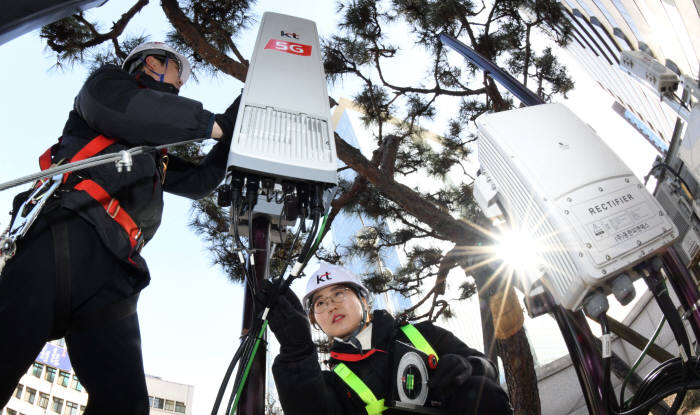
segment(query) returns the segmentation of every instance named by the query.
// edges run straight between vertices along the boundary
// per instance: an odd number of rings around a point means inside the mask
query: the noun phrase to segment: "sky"
[[[213,266],[205,245],[187,226],[191,211],[191,201],[166,194],[162,225],[155,237],[143,250],[152,274],[151,284],[142,292],[138,308],[146,373],[168,380],[195,386],[193,414],[209,413],[224,372],[239,343],[242,303],[242,288],[230,282],[218,267]],[[0,46],[0,76],[3,80],[0,104],[0,183],[38,171],[37,157],[59,137],[75,96],[87,75],[86,69],[78,65],[64,71],[52,68],[56,58],[44,48],[36,30]],[[613,101],[570,59],[568,68],[578,84],[565,103],[602,136],[640,178],[647,173],[654,156],[653,151],[636,131],[610,109]],[[256,3],[255,9],[259,19],[263,11],[273,11],[315,20],[321,37],[333,33],[338,22],[335,3],[330,1],[297,0],[293,2],[264,0]],[[207,110],[222,113],[241,91],[242,83],[229,77],[201,78],[199,83],[189,82],[181,91],[181,95],[202,101]],[[154,1],[135,17],[127,29],[135,34],[149,34],[152,40],[162,40],[168,26],[158,2]],[[124,2],[112,1],[88,13],[88,17],[103,22],[104,27],[124,11]],[[7,226],[12,197],[26,186],[0,192],[0,229]],[[239,43],[244,56],[250,56],[257,30],[255,26],[243,34]],[[419,75],[413,67],[389,68],[398,79],[410,80]],[[329,91],[330,96],[351,98],[352,84],[336,84]],[[550,347],[545,339],[560,336],[543,327],[546,332],[540,347]],[[439,113],[435,126],[443,119]],[[433,131],[441,132],[442,126]]]

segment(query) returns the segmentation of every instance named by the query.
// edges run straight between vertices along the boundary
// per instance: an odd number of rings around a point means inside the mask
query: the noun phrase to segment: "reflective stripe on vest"
[[[360,398],[366,405],[365,408],[367,411],[368,415],[379,415],[388,408],[384,404],[384,399],[377,400],[374,394],[368,386],[347,366],[341,362],[332,369]],[[400,327],[414,347],[429,356],[433,355],[437,359],[437,354],[427,341],[420,331],[410,324],[407,324]]]
[[[339,363],[333,370],[360,398],[365,404],[365,408],[368,415],[379,415],[388,408],[384,404],[384,399],[378,400],[368,386],[353,372],[343,363]]]
[[[132,251],[129,255],[128,259],[131,263],[131,254],[140,248],[142,233],[138,226],[128,213],[122,209],[118,200],[114,198],[103,188],[97,183],[89,179],[85,179],[73,186],[77,190],[84,191],[101,205],[109,216],[126,232]],[[102,135],[98,135],[76,153],[69,161],[74,162],[86,159],[95,155],[119,140],[108,138]],[[53,146],[41,155],[39,161],[41,170],[45,170],[51,167],[51,153]],[[63,183],[65,183],[72,172],[68,172],[63,174]]]
[[[405,325],[400,327],[400,328],[404,333],[415,348],[419,350],[429,356],[434,355],[438,361],[439,360],[437,354],[421,333],[414,326],[410,324]]]

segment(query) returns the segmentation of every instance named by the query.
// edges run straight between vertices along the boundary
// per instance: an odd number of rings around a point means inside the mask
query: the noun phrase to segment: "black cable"
[[[240,239],[238,228],[238,218],[240,217],[240,213],[238,203],[239,198],[233,197],[231,209],[233,209],[234,215],[232,215],[233,226],[234,232],[234,240],[236,243],[236,250],[241,251],[246,251],[245,247]],[[244,281],[252,292],[255,292],[255,288],[251,281],[252,281],[248,270],[248,266],[245,259],[241,262],[241,266],[243,273]],[[248,252],[248,260],[250,256]]]
[[[668,171],[672,173],[674,177],[676,177],[685,187],[690,193],[691,188],[685,180],[681,177],[679,172],[675,171],[672,166],[664,162],[658,162],[653,165],[649,172],[645,177],[644,183],[647,184],[648,179],[657,168],[663,168]]]
[[[313,225],[306,242],[300,254],[300,258],[301,258],[303,262],[306,258],[316,236],[320,222],[320,218],[323,211],[322,200],[322,195],[320,191],[320,185],[316,185],[314,190],[315,190],[311,197],[311,213],[313,217]]]
[[[609,349],[608,351],[605,343],[609,338],[610,333],[609,330],[607,316],[605,313],[601,313],[598,320],[600,325],[602,334],[601,338],[602,352],[606,352],[607,356],[602,354],[603,372],[603,388],[602,392],[603,396],[603,404],[605,408],[611,408],[610,392],[611,388],[611,354]]]
[[[250,285],[252,291],[253,297],[257,291],[257,284],[255,264],[254,265],[255,259],[254,257],[255,253],[254,239],[253,220],[253,208],[249,206],[248,217],[249,239],[249,260],[248,262],[249,266],[249,270],[248,275],[251,282]]]
[[[294,246],[295,246],[301,232],[301,225],[298,226],[298,227],[291,245],[288,251],[289,256],[288,259],[285,264],[280,275],[280,278],[284,278],[287,269],[291,263],[294,258],[293,252]],[[305,219],[301,219],[302,221]]]
[[[636,267],[641,273],[645,282],[655,298],[661,310],[666,317],[670,327],[678,344],[682,347],[686,358],[692,355],[690,343],[682,321],[671,299],[664,281],[657,267],[645,264],[641,264]]]
[[[686,110],[690,110],[690,108],[686,102],[684,101],[683,100],[681,96],[678,96],[678,95],[674,90],[673,95]]]
[[[243,343],[241,343],[238,348],[233,357],[226,371],[220,387],[216,397],[214,405],[212,409],[212,415],[217,415],[220,405],[222,399],[225,392],[226,387],[230,379],[232,372],[240,358],[241,353],[243,349]]]
[[[645,379],[632,400],[632,408],[626,411],[620,412],[615,412],[616,415],[628,415],[647,414],[650,407],[666,397],[677,393],[674,403],[667,413],[667,415],[676,413],[680,404],[676,404],[678,394],[684,394],[687,389],[700,389],[700,380],[695,372],[693,378],[688,381],[685,374],[687,365],[679,358],[675,358],[663,363],[653,370]],[[697,357],[692,357],[689,362],[697,365]]]
[[[257,337],[257,333],[259,332],[262,325],[262,319],[254,317],[251,325],[251,329],[246,333],[241,345],[245,345],[241,360],[241,365],[239,365],[231,395],[226,410],[226,415],[230,414],[233,403],[237,392],[240,386],[247,364],[250,359]]]
[[[690,343],[682,321],[674,306],[662,277],[659,272],[658,265],[652,266],[644,263],[635,267],[642,276],[662,312],[666,317],[670,327],[679,346],[684,354],[684,362],[691,354]],[[638,406],[633,403],[638,402],[648,396],[657,395],[659,390],[664,389],[666,384],[676,382],[672,376],[681,377],[678,381],[683,386],[686,382],[686,370],[683,361],[679,370],[675,373],[667,367],[672,367],[665,362],[650,373],[641,384],[632,399],[633,407]],[[685,388],[681,386],[668,413],[672,414],[677,411],[681,404],[685,395]]]
[[[649,373],[640,386],[636,393],[633,397],[631,403],[633,408],[642,408],[645,407],[638,402],[647,402],[655,396],[662,395],[667,396],[671,393],[662,392],[673,388],[678,394],[667,414],[673,414],[677,411],[681,404],[687,387],[687,381],[685,373],[685,365],[681,358],[674,358],[660,365]]]

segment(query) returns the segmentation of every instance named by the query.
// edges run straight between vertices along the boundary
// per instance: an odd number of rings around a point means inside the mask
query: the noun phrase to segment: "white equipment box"
[[[320,46],[316,25],[313,21],[266,11],[263,16],[249,68],[234,130],[228,165],[244,171],[250,171],[277,178],[333,184],[337,184],[337,160],[325,75],[322,64]]]
[[[479,132],[478,156],[482,171],[475,185],[475,194],[487,210],[501,205],[512,226],[527,229],[542,248],[539,253],[542,259],[542,282],[562,306],[575,311],[590,291],[598,287],[606,288],[606,282],[640,262],[659,252],[672,243],[679,233],[657,201],[644,187],[631,171],[596,134],[593,130],[562,104],[545,104],[480,116],[476,121]],[[530,290],[534,281],[527,281],[525,289]]]
[[[622,51],[620,67],[639,79],[658,93],[663,94],[676,91],[679,81],[678,76],[672,71],[649,55],[641,51]]]

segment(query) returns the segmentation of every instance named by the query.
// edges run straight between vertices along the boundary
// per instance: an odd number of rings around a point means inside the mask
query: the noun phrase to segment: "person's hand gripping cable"
[[[311,336],[310,323],[300,301],[293,291],[285,284],[279,284],[279,280],[266,280],[262,282],[260,293],[260,301],[270,308],[267,317],[270,328],[280,344],[280,357],[288,361],[300,360],[314,351],[314,346]]]

